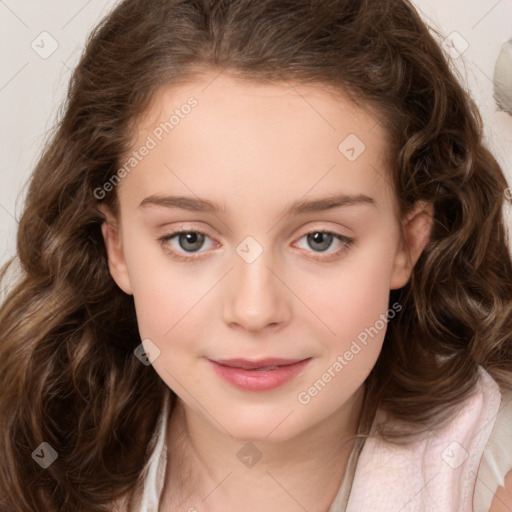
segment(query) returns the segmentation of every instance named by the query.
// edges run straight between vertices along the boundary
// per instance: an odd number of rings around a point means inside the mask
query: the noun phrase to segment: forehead
[[[341,94],[335,94],[319,85],[252,82],[222,74],[201,76],[187,83],[161,88],[154,96],[148,109],[138,122],[132,150],[136,152],[146,146],[145,156],[137,161],[121,184],[119,193],[141,200],[148,195],[165,192],[211,197],[218,203],[227,203],[223,198],[229,193],[257,201],[269,199],[277,189],[285,196],[297,198],[308,194],[313,195],[336,191],[382,195],[390,185],[384,163],[387,143],[386,134],[374,115],[356,106]],[[133,154],[123,156],[125,164]]]

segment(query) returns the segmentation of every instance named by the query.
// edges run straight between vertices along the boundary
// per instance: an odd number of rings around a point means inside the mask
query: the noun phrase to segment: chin
[[[291,421],[292,411],[288,410],[280,414],[271,411],[266,414],[245,415],[241,414],[237,417],[231,418],[225,417],[224,421],[227,429],[234,439],[245,442],[263,443],[287,441],[300,433],[301,429],[297,423]]]
[[[261,430],[252,428],[243,429],[243,427],[234,431],[236,432],[230,431],[234,439],[241,442],[266,443],[274,443],[286,441],[294,437],[293,433],[286,431],[281,432],[277,434],[271,430],[276,427],[275,425],[271,426],[269,424],[267,428]]]

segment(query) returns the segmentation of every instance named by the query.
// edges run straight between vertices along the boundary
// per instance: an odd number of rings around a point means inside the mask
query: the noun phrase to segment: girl
[[[21,274],[1,308],[1,510],[10,512],[57,511],[389,511],[495,511],[512,509],[512,269],[502,214],[508,188],[501,168],[482,142],[482,127],[477,108],[456,80],[434,38],[407,0],[294,0],[124,0],[94,31],[71,81],[65,112],[34,172],[19,227],[17,243]]]

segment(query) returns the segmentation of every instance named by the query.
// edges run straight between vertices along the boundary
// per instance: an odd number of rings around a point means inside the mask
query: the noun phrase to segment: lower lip
[[[212,365],[215,372],[222,378],[234,386],[240,389],[252,391],[266,391],[274,389],[286,383],[299,374],[309,362],[311,358],[292,364],[280,366],[273,370],[247,370],[239,368],[225,366],[210,360],[209,361]]]

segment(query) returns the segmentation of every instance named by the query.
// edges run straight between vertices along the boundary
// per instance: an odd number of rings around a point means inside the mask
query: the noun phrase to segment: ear
[[[398,250],[396,254],[391,278],[390,289],[398,289],[406,285],[411,276],[413,268],[430,239],[433,221],[434,211],[433,204],[426,201],[418,201],[410,212],[402,219],[402,224],[405,241],[400,238]]]
[[[98,207],[104,215],[106,219],[101,226],[102,233],[108,257],[108,263],[110,274],[118,286],[126,293],[131,295],[133,294],[128,272],[123,252],[120,233],[120,227],[118,221],[105,205],[99,205]]]

